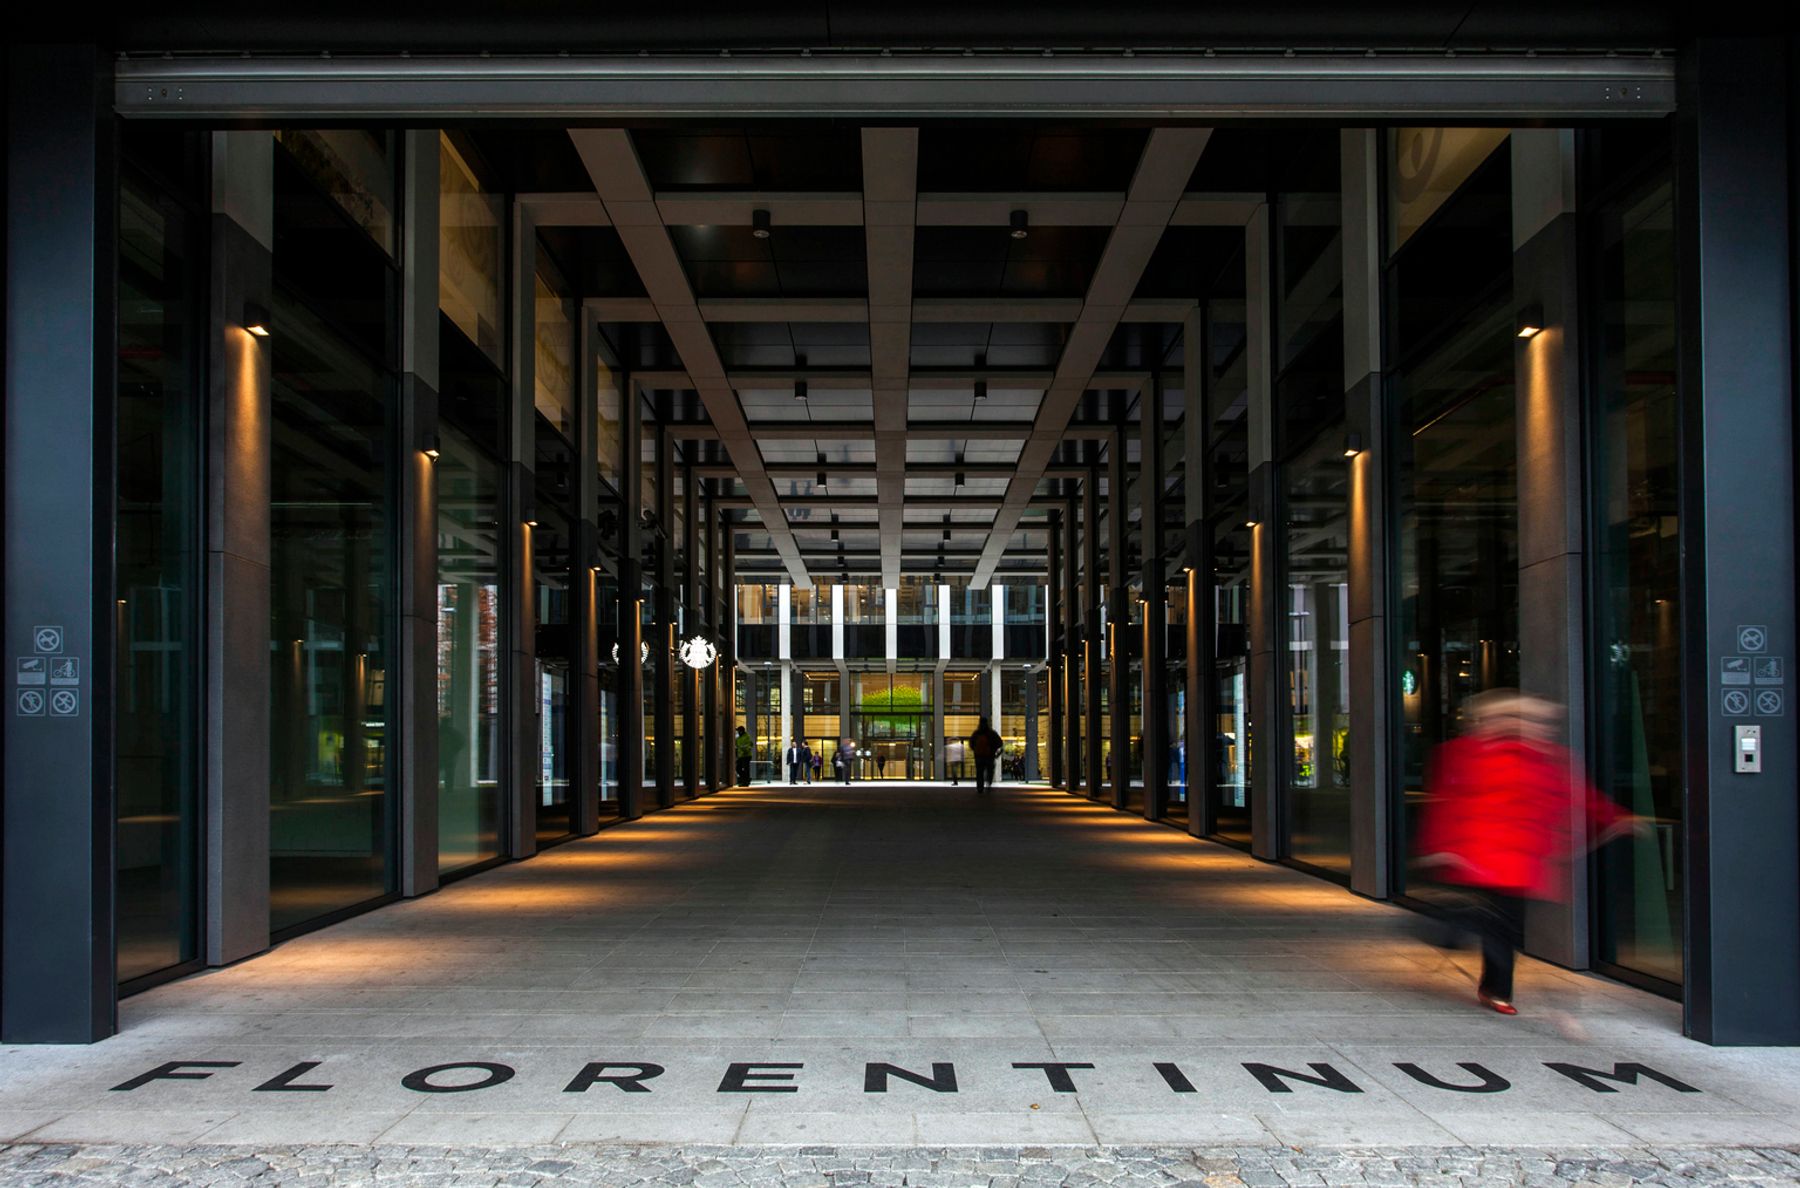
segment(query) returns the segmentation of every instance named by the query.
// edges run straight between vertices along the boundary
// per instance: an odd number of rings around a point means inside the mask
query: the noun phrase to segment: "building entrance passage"
[[[985,1035],[1053,1046],[1104,1034],[1056,1009],[1088,971],[1142,974],[1159,994],[1343,994],[1282,1019],[1287,1039],[1353,1034],[1337,1016],[1423,1002],[1464,975],[1455,958],[1409,951],[1397,983],[1336,959],[1404,948],[1396,913],[1451,901],[1470,869],[1431,849],[1429,825],[1458,787],[1438,761],[1517,705],[1538,781],[1587,811],[1545,813],[1547,865],[1487,891],[1525,898],[1526,989],[1666,1012],[1709,1042],[1800,1042],[1800,989],[1767,955],[1800,950],[1800,807],[1766,791],[1794,786],[1791,216],[1786,42],[1681,44],[1682,109],[1668,30],[1631,49],[1397,50],[740,52],[270,56],[254,48],[74,47],[7,58],[15,111],[62,122],[9,144],[9,340],[70,339],[8,358],[8,521],[7,604],[21,695],[7,727],[4,1041],[106,1036],[120,996],[250,958],[379,909],[442,929],[458,974],[495,957],[501,905],[527,922],[549,899],[596,952],[521,947],[618,992],[762,995],[772,1028],[655,1007],[619,1035],[823,1039],[791,996],[808,973],[966,975],[950,992],[1044,994]],[[704,951],[654,938],[674,918],[611,881],[686,841],[717,862],[683,867],[670,902],[731,909]],[[687,977],[762,943],[770,986],[631,984],[639,961],[672,957]],[[857,977],[876,1039],[979,1039]],[[984,717],[1000,735],[1003,800],[965,803],[966,739]],[[760,915],[763,900],[846,934],[851,965]],[[1072,863],[1057,834],[1134,839]],[[1334,948],[1283,924],[1286,909],[1359,941]],[[1157,1033],[1206,1038],[1208,997]],[[970,832],[951,846],[905,827],[910,814]],[[955,926],[871,921],[882,902]],[[795,790],[786,750],[800,743],[819,764]],[[1756,911],[1759,935],[1713,927]],[[73,444],[69,474],[36,464]],[[94,794],[43,797],[50,777]]]

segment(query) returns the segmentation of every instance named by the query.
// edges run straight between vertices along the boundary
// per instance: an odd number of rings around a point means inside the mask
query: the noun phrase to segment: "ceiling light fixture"
[[[965,485],[965,472],[961,469],[964,464],[964,458],[962,454],[958,453],[955,458],[957,469],[954,476],[954,485],[959,488]]]
[[[983,374],[975,380],[973,396],[975,400],[986,400],[988,393],[988,386],[986,378]],[[987,365],[987,356],[979,353],[976,357],[976,368],[980,371],[985,372]]]
[[[1029,220],[1027,211],[1023,209],[1014,209],[1010,215],[1010,237],[1016,240],[1022,240],[1027,237]]]
[[[769,210],[761,208],[753,209],[752,224],[752,236],[760,240],[766,240],[770,238],[771,232],[771,216]]]

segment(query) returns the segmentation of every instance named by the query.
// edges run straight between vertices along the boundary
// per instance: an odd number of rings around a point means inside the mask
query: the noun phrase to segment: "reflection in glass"
[[[540,845],[566,836],[571,832],[570,731],[571,660],[569,626],[572,536],[568,519],[561,511],[539,505],[537,527],[530,529],[530,550],[536,611],[535,701],[536,735],[539,746],[537,771],[536,834]]]
[[[1409,854],[1423,798],[1426,765],[1435,746],[1460,732],[1463,708],[1468,699],[1483,690],[1518,686],[1517,436],[1510,299],[1498,296],[1468,320],[1465,329],[1438,349],[1395,374],[1400,419],[1397,488],[1400,595],[1401,786],[1404,797],[1400,854]]]
[[[273,314],[282,331],[272,339],[271,546],[271,929],[280,931],[380,896],[389,890],[389,707],[386,684],[394,603],[388,426],[389,378],[278,289]]]
[[[1212,611],[1213,651],[1209,713],[1214,731],[1214,764],[1207,774],[1213,832],[1222,839],[1246,846],[1251,842],[1251,730],[1249,688],[1249,621],[1252,531],[1244,525],[1242,509],[1226,513],[1213,529],[1210,598]]]
[[[198,958],[199,881],[197,580],[200,572],[197,413],[200,403],[195,358],[196,296],[189,218],[177,203],[129,177],[120,188],[118,237],[118,375],[115,560],[118,597],[115,721],[117,812],[117,978],[127,982]],[[252,355],[262,348],[240,333],[234,348]]]
[[[439,240],[440,306],[446,316],[499,368],[505,365],[505,326],[502,305],[505,245],[503,196],[486,191],[469,163],[447,132],[440,137],[439,184]]]
[[[390,150],[391,133],[367,129],[277,129],[273,135],[303,172],[392,258],[396,251],[395,194],[395,171]]]
[[[1312,448],[1285,468],[1286,685],[1291,751],[1287,774],[1289,855],[1347,879],[1350,867],[1348,609],[1348,461],[1342,452],[1342,426],[1323,429]]]
[[[1187,680],[1188,667],[1187,644],[1188,581],[1185,575],[1164,587],[1165,609],[1165,660],[1161,711],[1164,715],[1166,752],[1163,758],[1166,790],[1164,816],[1186,820],[1188,814]]]
[[[1612,843],[1598,851],[1599,921],[1597,955],[1604,961],[1672,983],[1682,981],[1683,879],[1682,859],[1681,650],[1678,626],[1680,534],[1673,215],[1666,167],[1651,185],[1603,205],[1597,215],[1599,334],[1593,474],[1599,511],[1596,554],[1598,771],[1601,789],[1628,811],[1653,821],[1650,832]]]
[[[501,856],[502,739],[500,625],[500,575],[504,539],[500,529],[500,464],[459,432],[446,426],[441,431],[441,454],[432,469],[437,486],[438,520],[438,585],[437,701],[439,773],[439,871],[445,874]]]

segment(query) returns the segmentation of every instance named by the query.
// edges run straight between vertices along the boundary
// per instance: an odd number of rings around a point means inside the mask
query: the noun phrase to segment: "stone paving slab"
[[[1428,947],[1404,909],[1059,792],[1013,787],[979,799],[963,788],[854,786],[730,791],[617,827],[289,941],[261,956],[155,988],[121,1003],[122,1034],[90,1047],[0,1047],[0,1143],[469,1145],[556,1144],[1014,1144],[1362,1147],[1800,1146],[1800,1051],[1710,1048],[1681,1037],[1679,1005],[1596,976],[1523,961],[1516,1019],[1476,1008],[1472,955]]]
[[[540,1145],[485,1149],[407,1145],[343,1146],[107,1145],[17,1144],[0,1147],[0,1184],[63,1185],[415,1185],[436,1188],[671,1185],[704,1188],[826,1188],[867,1185],[871,1188],[1289,1188],[1345,1185],[1431,1185],[1443,1188],[1610,1188],[1630,1184],[1771,1186],[1800,1184],[1800,1151],[1790,1148],[1573,1147],[1569,1148],[1482,1147],[1310,1149],[1289,1147],[838,1147],[826,1145],[758,1148]]]

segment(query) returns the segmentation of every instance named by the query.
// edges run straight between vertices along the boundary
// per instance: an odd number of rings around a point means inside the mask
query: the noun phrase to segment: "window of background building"
[[[992,602],[994,587],[992,583],[978,590],[964,583],[950,585],[949,608],[951,619],[951,657],[963,660],[973,659],[986,661],[993,656],[992,633]]]
[[[903,659],[931,659],[937,657],[938,585],[928,578],[903,576],[895,591],[896,657]]]
[[[983,697],[984,675],[981,671],[951,670],[945,672],[942,685],[944,702],[943,725],[945,745],[946,778],[952,775],[959,780],[975,778],[973,756],[968,753],[967,739],[978,727],[980,717],[988,711]]]
[[[884,660],[887,655],[887,591],[878,583],[845,583],[844,588],[844,650],[846,658]]]
[[[859,778],[896,779],[928,779],[932,770],[934,754],[929,676],[915,673],[884,674],[876,673],[852,676],[853,690],[856,697],[852,718],[856,733],[858,772]]]
[[[619,696],[622,650],[620,646],[620,593],[617,578],[609,572],[595,573],[595,584],[598,693],[596,709],[598,720],[596,739],[597,753],[596,771],[599,820],[604,821],[621,816],[621,774],[619,765],[621,718]]]
[[[171,177],[169,189],[136,170],[126,169],[119,195],[115,566],[118,598],[115,716],[117,823],[117,979],[124,984],[177,969],[199,958],[201,852],[199,725],[201,544],[199,335],[206,318],[200,270],[205,222],[193,203],[201,192],[196,170],[183,166],[187,137],[164,141],[125,133],[126,152],[142,152]],[[261,345],[240,333],[232,349],[260,353]]]
[[[828,583],[816,581],[810,589],[793,588],[790,615],[790,655],[796,659],[830,659],[833,655],[833,587]]]

